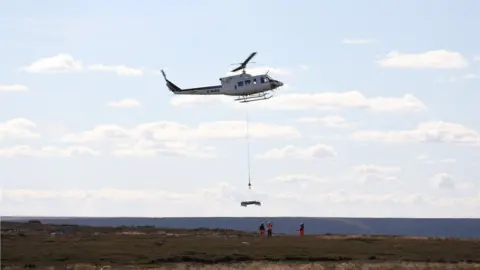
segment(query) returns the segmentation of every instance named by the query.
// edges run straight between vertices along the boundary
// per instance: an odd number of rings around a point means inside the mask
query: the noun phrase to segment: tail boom
[[[166,78],[165,71],[161,70],[163,76],[166,82],[166,84],[169,90],[175,94],[179,94],[198,95],[209,95],[222,94],[221,90],[222,86],[220,85],[207,86],[203,87],[190,88],[182,89],[176,85]]]
[[[221,90],[222,86],[220,85],[216,85],[214,86],[209,86],[193,88],[182,89],[179,91],[171,91],[175,94],[197,95],[211,95],[222,94]]]

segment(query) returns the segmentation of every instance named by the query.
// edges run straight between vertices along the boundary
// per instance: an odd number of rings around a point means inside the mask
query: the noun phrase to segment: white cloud
[[[103,189],[99,189],[83,190],[79,189],[63,190],[47,190],[35,189],[37,190],[20,189],[4,190],[4,195],[6,199],[21,201],[31,199],[61,198],[68,199],[76,199],[80,200],[91,199],[126,200],[124,201],[141,200],[170,199],[183,199],[186,197],[178,196],[174,196],[178,194],[162,191],[140,190],[129,189],[125,190],[117,189],[105,188]]]
[[[203,139],[231,139],[244,138],[246,135],[246,121],[218,121],[216,122],[204,123],[199,125],[196,131],[197,137]],[[300,132],[295,127],[283,125],[263,123],[249,122],[249,137],[253,139],[297,139],[301,137]]]
[[[351,134],[351,138],[358,141],[375,141],[391,143],[412,142],[439,142],[444,143],[467,144],[480,145],[480,133],[472,129],[470,129],[460,124],[438,121],[431,121],[419,124],[416,129],[410,130],[388,131],[356,131]]]
[[[115,125],[100,125],[89,131],[82,132],[78,134],[68,134],[63,137],[62,141],[78,143],[108,139],[134,139],[145,138],[157,141],[178,141],[201,140],[238,139],[244,139],[246,135],[246,121],[222,121],[201,123],[196,127],[190,127],[176,122],[164,121],[158,122],[153,122],[140,124],[133,128],[126,128]],[[294,139],[302,137],[300,133],[295,127],[282,125],[251,122],[249,125],[249,136],[253,139]]]
[[[343,39],[342,42],[344,44],[368,44],[373,42],[375,40],[371,39]]]
[[[203,215],[207,216],[232,215],[232,209],[242,212],[247,210],[250,215],[261,212],[261,208],[245,209],[240,206],[240,202],[248,196],[254,196],[262,201],[267,196],[254,190],[248,191],[244,188],[240,189],[227,183],[220,183],[211,187],[188,192],[160,189],[120,189],[116,188],[88,189],[43,189],[39,190],[25,189],[2,189],[2,205],[6,205],[2,209],[2,215],[7,215],[11,213],[15,215],[23,215],[25,210],[30,213],[65,216],[69,215],[110,216],[125,216],[134,215],[149,216],[153,213],[151,205],[169,205],[170,207],[162,207],[161,216],[182,216]],[[268,197],[273,203],[282,202],[273,195]],[[195,210],[192,205],[201,206],[201,211]],[[55,208],[51,203],[55,201]],[[158,214],[158,208],[154,211]]]
[[[401,182],[396,176],[379,174],[375,174],[371,173],[373,174],[366,174],[364,175],[359,179],[362,183],[367,184],[376,183],[389,182]]]
[[[331,115],[333,116],[317,117],[304,117],[297,119],[297,121],[305,123],[320,123],[327,127],[336,128],[347,128],[352,127],[356,124],[348,122],[345,118],[344,118],[338,115]]]
[[[42,58],[34,62],[27,66],[19,68],[22,70],[32,73],[57,73],[78,72],[83,71],[86,69],[93,71],[102,71],[113,72],[119,75],[124,76],[139,76],[143,75],[145,71],[141,69],[128,67],[124,65],[114,65],[94,64],[84,68],[84,64],[80,60],[76,60],[69,54],[61,53],[51,57]]]
[[[33,130],[37,127],[35,123],[27,119],[23,118],[15,118],[2,123],[0,121],[0,140],[4,139],[17,138],[37,138],[41,135]]]
[[[323,183],[327,182],[327,179],[318,177],[317,176],[302,174],[286,174],[288,175],[283,175],[275,177],[272,181],[283,183],[303,184],[316,183]]]
[[[474,56],[474,61],[480,61],[480,55],[476,56]]]
[[[374,111],[381,112],[418,112],[427,110],[427,106],[417,98],[411,94],[405,94],[402,98],[382,97],[378,97],[369,99],[369,108]]]
[[[29,89],[27,86],[18,84],[8,85],[1,85],[0,83],[0,92],[4,91],[7,92],[21,92],[28,91]]]
[[[87,147],[81,146],[74,146],[63,148],[52,146],[43,147],[38,149],[33,148],[27,145],[21,145],[8,148],[0,148],[0,157],[16,157],[20,156],[41,157],[67,157],[85,155],[100,155],[100,152],[91,149]]]
[[[42,58],[36,61],[25,67],[20,68],[26,72],[35,73],[57,73],[76,72],[81,71],[83,68],[82,62],[74,59],[71,55],[65,53],[61,53],[52,57]]]
[[[354,108],[367,109],[378,112],[418,112],[427,110],[427,106],[411,94],[406,94],[401,97],[382,97],[368,98],[357,91],[351,91],[340,93],[335,92],[313,93],[303,93],[279,94],[268,100],[250,103],[250,108],[256,108],[276,110],[307,110],[311,109],[330,110],[345,108]],[[198,103],[207,103],[218,102],[231,105],[237,108],[244,108],[244,104],[240,104],[233,101],[231,97],[217,96],[188,96],[175,96],[171,99],[170,103],[175,106],[183,106]]]
[[[107,106],[111,107],[126,108],[140,107],[141,105],[141,104],[138,100],[131,98],[126,98],[128,99],[124,99],[117,101],[112,101],[107,103]]]
[[[18,202],[33,199],[47,199],[84,200],[98,200],[98,199],[116,202],[124,201],[129,203],[138,201],[149,202],[156,202],[183,203],[190,206],[197,203],[226,202],[239,203],[246,194],[228,183],[219,183],[213,187],[200,189],[189,193],[183,192],[169,191],[164,189],[160,190],[148,189],[119,189],[113,188],[91,189],[47,190],[15,189],[3,190],[3,199]]]
[[[424,162],[428,164],[443,163],[443,164],[450,163],[456,163],[457,161],[456,159],[452,158],[444,158],[437,161],[433,160],[434,159],[429,159],[427,156],[422,154],[414,158],[417,160]]]
[[[144,74],[144,73],[141,69],[133,68],[128,67],[124,65],[110,65],[96,64],[88,67],[89,70],[96,71],[106,71],[113,72],[119,75],[124,76],[140,76]]]
[[[440,162],[441,163],[456,163],[457,161],[456,159],[452,158],[443,158],[445,159],[441,159]]]
[[[191,127],[174,122],[164,121],[144,123],[131,128],[123,127],[116,125],[101,125],[97,126],[91,130],[78,133],[72,133],[64,135],[61,139],[63,142],[78,143],[96,143],[100,146],[112,145],[112,154],[119,157],[154,157],[159,155],[178,156],[183,156],[203,158],[214,157],[218,156],[216,149],[208,146],[199,146],[198,143],[203,140],[245,139],[246,133],[246,126],[244,121],[223,121],[202,123],[195,127]],[[253,122],[249,124],[249,135],[251,139],[293,139],[300,138],[301,134],[296,128],[289,126]],[[103,144],[108,141],[111,144]]]
[[[203,104],[217,103],[232,104],[234,102],[232,97],[220,95],[174,95],[170,100],[170,104],[177,107],[183,106]]]
[[[245,196],[246,192],[240,190],[236,187],[232,185],[227,182],[221,182],[213,187],[207,188],[203,188],[193,193],[193,196],[199,196],[202,198],[207,198],[212,199],[216,201],[221,201],[240,202]],[[262,193],[254,192],[258,195],[265,196],[265,194],[260,194]]]
[[[367,98],[357,91],[350,91],[341,93],[332,92],[301,94],[287,94],[279,95],[268,100],[257,103],[253,103],[252,107],[264,108],[278,110],[296,110],[319,109],[328,110],[342,108],[358,108],[367,109],[380,112],[390,112],[399,111],[403,112],[412,111],[423,111],[428,109],[424,104],[411,94],[406,94],[402,97],[398,98],[384,98],[380,97],[372,98]]]
[[[89,131],[85,131],[77,134],[72,133],[64,135],[61,140],[65,142],[80,143],[88,142],[99,141],[107,139],[113,140],[118,139],[125,139],[129,138],[130,134],[129,130],[128,130],[116,125],[100,125]]]
[[[318,159],[338,156],[338,154],[333,147],[326,145],[318,144],[313,146],[304,148],[298,147],[292,145],[288,145],[282,148],[276,148],[269,150],[264,154],[259,156],[260,158],[273,159],[287,158],[310,159]]]
[[[453,69],[464,68],[468,66],[468,62],[461,53],[444,50],[435,50],[422,53],[401,53],[397,51],[393,51],[389,53],[382,59],[377,61],[377,64],[383,67],[394,68],[415,68],[420,69],[420,68],[443,69]]]
[[[362,174],[388,174],[397,173],[401,171],[400,167],[393,166],[389,166],[367,165],[363,164],[365,165],[358,165],[354,167],[354,171],[357,173]]]
[[[289,215],[289,211],[294,210],[298,216],[345,216],[353,210],[357,215],[382,216],[381,212],[388,213],[393,208],[399,210],[393,214],[397,217],[408,215],[412,217],[457,217],[478,216],[478,207],[480,203],[480,196],[462,196],[451,198],[430,196],[426,194],[412,194],[392,193],[382,194],[364,193],[352,191],[335,190],[308,195],[292,192],[280,193],[276,192],[262,193],[252,190],[241,189],[224,182],[213,187],[187,192],[181,192],[162,189],[121,189],[113,188],[91,189],[2,189],[2,205],[9,206],[2,208],[2,215],[75,216],[144,216],[159,215],[158,205],[167,204],[171,207],[161,208],[161,216],[244,216],[246,211],[252,216],[265,217],[261,207],[245,209],[239,206],[239,202],[250,196],[247,192],[259,199],[263,203],[267,203],[272,206],[271,215],[282,216]],[[292,201],[302,206],[291,209]],[[420,210],[412,216],[412,207]],[[201,205],[201,211],[191,205]],[[325,207],[314,207],[320,204]],[[57,206],[52,208],[52,202]]]
[[[391,166],[382,166],[367,164],[359,165],[353,167],[354,173],[358,176],[360,181],[364,183],[381,182],[399,182],[398,178],[394,175],[401,171],[401,167]]]
[[[147,158],[161,156],[191,157],[194,158],[210,158],[217,157],[217,150],[213,147],[201,147],[195,144],[180,142],[168,142],[160,143],[148,140],[140,140],[131,144],[120,144],[112,151],[112,155],[120,157]]]
[[[449,198],[429,196],[424,194],[381,194],[383,195],[354,192],[347,192],[342,190],[339,190],[317,195],[316,198],[317,202],[324,202],[341,203],[361,204],[370,203],[380,205],[395,203],[412,206],[413,205],[417,206],[421,204],[434,205],[440,209],[446,210],[444,207],[449,207],[458,208],[460,205],[466,207],[478,208],[480,201],[480,196],[466,197]]]

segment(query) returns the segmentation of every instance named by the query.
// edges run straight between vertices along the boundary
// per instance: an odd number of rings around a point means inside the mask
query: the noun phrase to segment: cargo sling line
[[[251,174],[250,155],[250,151],[249,132],[249,121],[248,110],[248,106],[246,109],[246,132],[247,150],[247,157],[248,175],[248,186],[250,190],[251,188]]]
[[[249,126],[249,122],[248,107],[246,110],[246,131],[247,151],[247,156],[248,176],[248,185],[250,191],[252,186],[251,181],[251,170],[250,151],[250,145]],[[251,200],[249,201],[245,201],[241,202],[241,206],[245,207],[249,205],[254,205],[261,206],[260,202],[256,200]]]

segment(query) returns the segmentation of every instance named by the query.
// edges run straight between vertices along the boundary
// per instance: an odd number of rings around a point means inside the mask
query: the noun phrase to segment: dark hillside
[[[204,217],[182,218],[85,218],[76,217],[66,218],[32,217],[15,218],[11,217],[2,217],[2,220],[20,219],[21,220],[38,219],[45,223],[60,224],[70,224],[100,226],[152,226],[170,228],[221,228],[245,231],[255,231],[262,221],[271,221],[275,224],[274,229],[275,233],[295,234],[301,222],[305,222],[306,234],[363,234],[441,237],[480,238],[480,219],[420,219],[398,218],[322,218],[300,217],[281,217],[263,218],[247,217],[243,218],[229,217],[216,217],[208,218]]]

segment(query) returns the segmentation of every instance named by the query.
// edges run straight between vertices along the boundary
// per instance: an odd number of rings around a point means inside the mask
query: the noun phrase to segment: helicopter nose
[[[284,85],[283,82],[276,80],[272,80],[271,83],[271,87],[272,89],[276,89]]]
[[[275,80],[275,88],[278,88],[284,85],[283,82],[277,80],[276,82]]]

